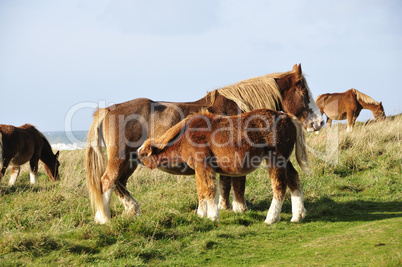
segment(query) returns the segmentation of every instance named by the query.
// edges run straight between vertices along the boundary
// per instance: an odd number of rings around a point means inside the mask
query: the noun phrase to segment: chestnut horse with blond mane
[[[356,120],[360,113],[362,109],[369,109],[373,114],[374,118],[378,121],[383,121],[386,117],[382,103],[382,102],[379,103],[370,97],[362,93],[357,90],[353,88],[343,93],[324,94],[317,96],[316,103],[322,114],[327,114],[327,124],[330,128],[332,124],[332,120],[343,120],[347,119],[347,130],[348,132],[352,131]]]
[[[110,207],[111,195],[114,190],[125,208],[125,213],[136,214],[140,211],[138,202],[132,197],[126,187],[127,181],[138,165],[137,149],[141,146],[146,139],[159,137],[176,124],[191,114],[197,113],[205,109],[215,114],[234,115],[262,108],[281,110],[294,115],[300,120],[307,131],[315,131],[320,129],[324,123],[322,116],[313,99],[300,65],[295,65],[291,71],[280,73],[275,73],[249,79],[211,92],[198,101],[185,103],[157,102],[144,98],[140,98],[96,110],[93,121],[88,134],[88,144],[86,159],[86,178],[92,206],[95,211],[95,222],[100,223],[106,223],[111,219]],[[234,193],[233,210],[237,212],[247,211],[244,195],[246,177],[242,176],[232,180],[231,176],[221,175],[219,180],[220,186],[220,209],[231,209],[229,198],[232,184]],[[183,164],[160,169],[173,174],[190,175],[194,174],[194,170]],[[102,151],[102,137],[106,148],[108,161]]]
[[[303,130],[298,119],[294,116],[266,109],[259,109],[253,111],[234,116],[226,116],[216,115],[206,112],[191,116],[174,126],[158,139],[147,139],[138,151],[138,156],[144,165],[152,169],[158,167],[169,167],[184,163],[195,170],[197,192],[199,198],[198,215],[213,220],[219,220],[219,212],[217,199],[216,174],[226,175],[234,178],[246,175],[257,169],[264,159],[267,164],[273,190],[273,199],[266,218],[265,223],[270,224],[278,222],[287,187],[290,188],[292,199],[292,222],[299,222],[305,217],[306,211],[304,207],[300,181],[297,173],[289,159],[295,146],[297,160],[302,169],[307,170],[308,161]]]
[[[29,161],[30,169],[30,180],[31,184],[37,184],[37,179],[38,163],[40,159],[44,164],[45,170],[51,181],[59,180],[59,163],[58,159],[59,153],[54,154],[48,141],[42,133],[38,131],[35,127],[29,124],[25,124],[19,127],[15,127],[11,125],[0,125],[0,182],[4,175],[8,166],[12,165],[11,177],[9,181],[10,186],[14,185],[20,172],[20,166]]]

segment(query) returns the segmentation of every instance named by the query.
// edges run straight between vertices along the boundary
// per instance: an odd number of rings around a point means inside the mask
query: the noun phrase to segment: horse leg
[[[130,168],[130,166],[127,166],[127,167],[123,173],[119,176],[119,179],[116,184],[116,188],[115,192],[116,192],[119,199],[122,203],[124,205],[125,209],[124,213],[128,215],[132,215],[130,214],[136,215],[140,213],[140,207],[139,203],[135,200],[127,189],[126,187],[128,178],[130,177],[135,170],[137,166],[136,162],[135,165]],[[130,163],[133,164],[135,163]]]
[[[303,194],[301,188],[299,176],[297,172],[290,161],[288,161],[287,166],[287,173],[288,186],[291,192],[292,209],[292,213],[293,215],[291,221],[292,222],[301,222],[306,215],[306,210],[304,207],[303,198]]]
[[[270,225],[279,222],[280,218],[280,213],[284,199],[286,191],[287,184],[286,173],[286,168],[280,168],[275,166],[273,167],[269,167],[269,171],[271,180],[271,184],[273,191],[273,198],[265,222]]]
[[[13,186],[15,184],[16,180],[19,175],[20,171],[20,167],[19,166],[17,167],[12,167],[10,180],[9,181],[9,186]]]
[[[354,116],[354,112],[352,111],[348,111],[347,114],[347,130],[345,131],[350,132],[352,132],[353,128],[354,121],[357,119],[353,119]]]
[[[5,174],[5,173],[10,161],[10,159],[3,159],[3,162],[1,162],[1,156],[0,159],[0,183],[2,178]]]
[[[202,165],[195,168],[196,178],[197,192],[199,197],[199,205],[197,213],[201,218],[206,216],[213,221],[219,220],[219,211],[217,198],[216,191],[217,190],[216,185],[216,175],[213,169],[201,163]]]
[[[229,198],[230,197],[231,181],[231,177],[220,175],[219,184],[220,188],[219,205],[219,209],[223,210],[227,210],[231,209],[231,206]]]
[[[352,117],[351,126],[351,132],[353,129],[355,124],[356,118],[357,120],[357,115],[355,115]]]
[[[37,182],[37,175],[38,167],[39,157],[35,157],[35,156],[31,158],[30,163],[30,183],[32,184],[36,184]]]
[[[108,163],[105,171],[100,180],[101,181],[102,203],[98,203],[96,206],[95,219],[95,223],[104,224],[109,222],[111,218],[111,213],[110,206],[112,193],[116,187],[116,183],[118,180],[118,176],[120,172],[121,164],[121,160],[116,159],[111,157]]]
[[[108,166],[105,172],[102,176],[101,178],[102,200],[102,206],[97,205],[97,206],[94,219],[95,223],[104,224],[109,222],[111,218],[110,204],[111,200],[112,193],[115,188],[115,185],[114,181],[116,180],[113,173],[114,173],[111,169],[111,168],[108,163]]]
[[[242,176],[240,177],[233,177],[232,179],[233,191],[234,195],[233,206],[233,210],[236,212],[245,212],[248,210],[246,205],[244,196],[245,194],[245,190],[246,176]]]
[[[327,122],[326,122],[328,129],[331,129],[332,123],[332,119],[331,118],[327,116]]]
[[[207,215],[207,205],[205,197],[203,193],[202,183],[201,180],[203,178],[196,174],[196,186],[199,202],[197,213],[199,217],[206,217]]]
[[[102,224],[108,223],[110,221],[111,217],[110,203],[113,190],[116,187],[113,185],[109,185],[109,187],[103,186],[103,182],[102,185],[102,193],[103,211],[101,207],[98,207],[95,213],[95,217],[94,219],[95,223]],[[104,180],[109,180],[109,176],[107,172],[105,172],[105,173],[101,178],[102,182]]]

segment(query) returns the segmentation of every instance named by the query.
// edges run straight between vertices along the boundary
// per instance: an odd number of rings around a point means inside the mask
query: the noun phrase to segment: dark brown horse
[[[28,124],[26,124],[19,127],[15,127],[11,125],[0,125],[0,181],[4,175],[8,166],[12,165],[11,177],[9,183],[10,186],[14,185],[19,174],[20,170],[20,166],[29,161],[30,169],[30,181],[33,185],[37,183],[38,163],[40,159],[44,164],[45,170],[51,180],[54,181],[59,179],[59,163],[58,159],[59,153],[54,154],[50,145],[44,135],[33,126]]]
[[[198,215],[213,220],[219,219],[219,212],[216,194],[216,173],[233,177],[247,175],[259,167],[263,160],[266,161],[270,175],[274,196],[265,222],[271,224],[279,221],[281,208],[283,203],[287,187],[291,189],[293,216],[291,222],[299,222],[305,217],[306,211],[304,207],[302,193],[298,174],[289,159],[295,146],[296,148],[296,158],[299,164],[303,169],[307,169],[308,160],[307,156],[303,130],[298,119],[294,116],[266,109],[260,109],[234,116],[224,116],[205,113],[191,116],[174,126],[158,139],[147,139],[138,151],[139,158],[144,164],[152,169],[158,167],[170,167],[185,163],[195,171],[197,191],[199,199]]]
[[[146,139],[159,137],[174,125],[191,114],[199,112],[204,109],[217,114],[233,115],[261,108],[267,108],[275,110],[281,110],[299,117],[307,131],[319,130],[323,126],[324,122],[318,108],[313,99],[301,69],[301,65],[295,65],[292,71],[271,74],[246,80],[208,93],[205,97],[195,102],[179,103],[157,102],[143,98],[133,100],[105,108],[100,108],[95,112],[93,121],[88,134],[88,145],[86,162],[87,170],[87,182],[92,204],[96,212],[95,221],[99,223],[107,223],[110,219],[110,204],[111,194],[115,190],[127,213],[139,213],[139,205],[126,188],[127,181],[138,165],[136,152]],[[245,176],[233,179],[234,198],[233,203],[233,209],[238,212],[248,210],[244,200]],[[230,196],[231,176],[220,175],[220,208],[225,209],[230,208],[229,196]],[[159,168],[165,171],[175,174],[194,174],[194,171],[185,164],[167,168]],[[108,162],[102,151],[102,136],[105,144],[108,157]]]
[[[357,90],[353,88],[343,93],[324,94],[317,96],[316,103],[322,114],[327,114],[327,124],[330,128],[332,124],[332,120],[343,120],[347,119],[347,130],[348,132],[352,131],[354,124],[362,109],[368,109],[372,111],[374,118],[378,121],[383,121],[386,117],[382,103],[382,102],[379,103],[370,97],[362,93]]]

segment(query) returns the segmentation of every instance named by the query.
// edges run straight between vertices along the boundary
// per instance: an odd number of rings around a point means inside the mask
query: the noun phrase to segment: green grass
[[[85,183],[84,151],[61,151],[61,181],[54,183],[50,182],[41,167],[37,185],[30,185],[27,167],[24,168],[14,187],[8,187],[8,172],[0,185],[0,266],[66,265],[117,265],[140,266],[144,265],[171,266],[270,266],[274,265],[309,266],[357,265],[366,266],[401,266],[402,190],[402,163],[401,144],[402,120],[400,116],[382,123],[358,124],[353,133],[346,133],[343,125],[329,133],[325,127],[319,134],[307,134],[307,141],[310,146],[311,175],[299,171],[308,215],[302,223],[290,223],[291,213],[291,202],[288,194],[283,206],[280,223],[270,226],[263,224],[272,196],[267,170],[261,168],[248,177],[246,191],[247,204],[250,210],[242,215],[224,210],[218,223],[199,218],[194,212],[197,207],[195,178],[191,176],[174,176],[158,171],[150,171],[142,167],[130,178],[128,187],[141,206],[141,215],[134,217],[122,215],[123,207],[115,196],[112,201],[112,222],[106,225],[94,225]]]

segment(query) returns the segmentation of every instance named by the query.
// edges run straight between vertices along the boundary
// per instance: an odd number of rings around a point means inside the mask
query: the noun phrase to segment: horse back
[[[158,138],[172,127],[188,116],[199,112],[209,107],[208,103],[212,101],[202,99],[195,102],[188,102],[184,103],[176,102],[159,102],[144,98],[139,98],[125,102],[108,107],[109,111],[104,120],[102,128],[104,136],[108,145],[114,145],[122,141],[132,145],[130,150],[136,150],[147,138]],[[122,138],[125,140],[118,140]]]
[[[19,127],[15,127],[11,125],[0,125],[0,130],[2,137],[2,156],[3,160],[9,161],[14,165],[18,166],[23,164],[29,160],[36,151],[39,158],[40,154],[41,145],[43,145],[43,141],[40,134],[33,125],[26,124]]]
[[[330,117],[334,119],[346,119],[346,112],[349,110],[355,110],[359,104],[356,96],[355,89],[351,89],[341,93],[330,93],[319,95],[317,98],[316,103],[319,108],[321,112],[325,113]]]

